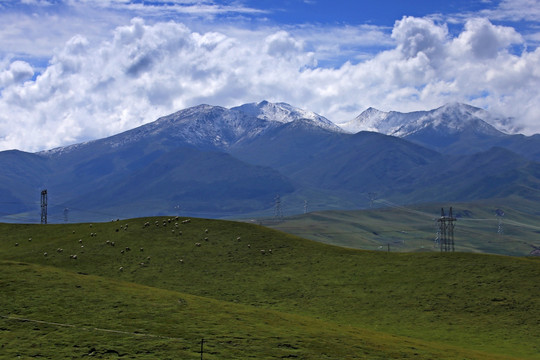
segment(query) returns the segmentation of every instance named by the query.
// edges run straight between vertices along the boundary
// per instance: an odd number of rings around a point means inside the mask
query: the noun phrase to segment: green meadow
[[[480,254],[471,252],[441,253],[437,251],[407,252],[368,251],[326,244],[252,224],[229,221],[159,217],[123,220],[105,223],[46,225],[0,224],[0,359],[24,358],[71,359],[77,358],[128,359],[433,359],[540,359],[540,262],[538,258]]]
[[[365,210],[349,211],[325,211],[287,217],[280,221],[269,219],[259,222],[272,228],[328,244],[367,250],[401,252],[441,251],[436,241],[438,227],[437,219],[441,216],[441,207],[447,216],[451,205],[453,208],[453,215],[457,219],[454,224],[455,251],[521,256],[527,256],[536,247],[540,247],[540,215],[534,202],[521,199],[503,199],[496,200],[449,204],[423,204],[408,206],[401,206],[380,200],[374,204],[385,207]],[[502,211],[504,216],[496,217],[496,210]]]

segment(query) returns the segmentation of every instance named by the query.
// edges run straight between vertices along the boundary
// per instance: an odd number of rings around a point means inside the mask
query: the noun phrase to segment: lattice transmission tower
[[[454,252],[455,248],[454,241],[454,222],[458,220],[453,216],[452,211],[452,207],[450,207],[449,216],[446,216],[442,207],[441,210],[441,217],[437,220],[439,224],[439,229],[438,231],[440,248],[441,252],[446,252],[450,251]]]
[[[274,219],[281,220],[283,219],[283,215],[281,205],[281,201],[279,193],[275,198]]]
[[[41,191],[41,224],[47,224],[47,191],[46,189]]]

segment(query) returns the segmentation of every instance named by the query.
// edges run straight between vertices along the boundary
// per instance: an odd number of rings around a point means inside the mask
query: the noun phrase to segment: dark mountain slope
[[[115,209],[123,214],[135,215],[176,213],[180,210],[191,214],[222,215],[238,214],[272,206],[273,199],[276,193],[287,194],[294,190],[293,185],[276,171],[269,168],[247,164],[224,153],[213,151],[203,151],[189,147],[180,147],[163,154],[148,165],[130,173],[129,177],[105,184],[96,190],[101,195],[96,199],[94,191],[74,199],[74,203],[85,203],[92,207]]]

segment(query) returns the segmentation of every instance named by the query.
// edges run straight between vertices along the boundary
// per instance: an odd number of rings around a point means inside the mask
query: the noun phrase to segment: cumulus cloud
[[[500,51],[506,49],[512,44],[522,43],[524,39],[513,28],[493,25],[490,21],[484,18],[476,18],[467,21],[465,25],[465,29],[455,41],[455,46],[460,47],[462,52],[471,52],[476,58],[483,59],[496,58]]]
[[[392,32],[392,38],[396,39],[398,46],[398,50],[407,58],[412,58],[417,56],[421,53],[432,59],[439,58],[444,55],[444,47],[448,32],[446,25],[436,26],[432,20],[428,19],[409,17],[405,17],[401,20],[397,21]]]
[[[27,62],[6,60],[0,63],[0,149],[16,148],[34,151],[111,135],[154,120],[158,117],[186,107],[205,103],[224,106],[232,106],[260,100],[281,101],[320,113],[336,122],[348,121],[369,106],[387,110],[409,111],[433,108],[450,101],[461,101],[480,106],[504,115],[513,116],[531,132],[538,132],[540,69],[540,50],[513,54],[508,48],[523,41],[513,28],[495,25],[485,19],[470,19],[457,36],[450,35],[446,24],[422,18],[405,17],[396,23],[385,44],[387,48],[361,61],[345,61],[340,66],[322,67],[316,64],[322,53],[299,32],[270,29],[232,32],[198,32],[183,24],[171,21],[152,24],[136,17],[127,25],[117,27],[106,41],[96,41],[80,35],[73,37],[55,52],[45,69],[37,77]]]
[[[0,71],[0,90],[5,87],[12,84],[21,82],[30,78],[34,75],[34,71],[30,64],[26,62],[22,61],[15,61],[10,63],[8,68]]]

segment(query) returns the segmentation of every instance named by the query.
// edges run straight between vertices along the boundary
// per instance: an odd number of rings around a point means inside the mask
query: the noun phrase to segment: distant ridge
[[[488,111],[466,104],[454,102],[455,103],[449,103],[433,110],[404,113],[394,111],[384,112],[373,108],[369,108],[351,121],[339,124],[344,130],[354,133],[360,131],[373,131],[393,136],[405,137],[421,130],[426,127],[430,127],[437,128],[441,131],[445,131],[453,133],[468,130],[472,127],[475,131],[491,135],[496,135],[499,133],[512,133],[518,130],[508,126],[510,119],[493,117]]]
[[[355,209],[369,206],[369,192],[399,204],[438,201],[464,201],[515,196],[530,199],[540,199],[540,136],[509,135],[499,131],[477,116],[479,109],[463,104],[450,104],[431,111],[403,114],[395,112],[385,113],[372,108],[363,113],[364,125],[377,132],[348,133],[318,114],[281,103],[264,101],[230,108],[203,104],[179,111],[128,131],[109,137],[32,154],[19,151],[0,152],[0,203],[0,219],[34,219],[39,212],[39,191],[48,188],[51,220],[62,221],[64,209],[69,209],[70,218],[79,221],[172,214],[206,217],[272,216],[278,194],[284,214],[302,213],[305,202],[309,201],[311,210],[340,209]]]

